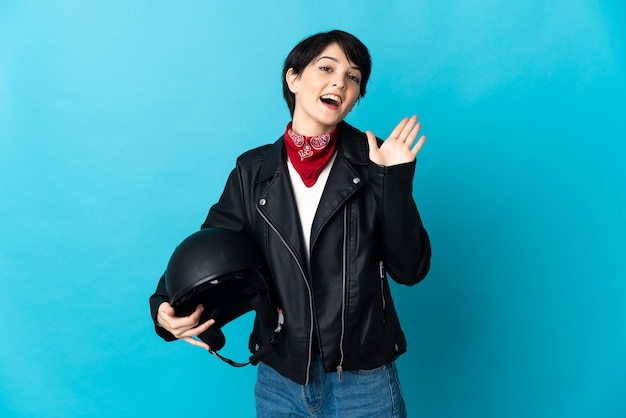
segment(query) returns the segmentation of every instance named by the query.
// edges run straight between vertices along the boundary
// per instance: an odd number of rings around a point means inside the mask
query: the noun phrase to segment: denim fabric
[[[258,375],[255,390],[257,418],[298,417],[316,418],[329,417],[352,417],[401,418],[406,417],[406,409],[399,382],[395,363],[391,363],[372,370],[344,371],[342,381],[336,372],[324,373],[320,359],[316,357],[311,366],[310,382],[304,387],[282,376],[269,366],[261,362],[258,366]]]

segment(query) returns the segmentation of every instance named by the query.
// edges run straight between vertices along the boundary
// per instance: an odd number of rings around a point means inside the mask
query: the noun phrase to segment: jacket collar
[[[369,155],[366,135],[346,122],[342,121],[339,125],[339,140],[337,146],[338,158],[342,158],[354,164],[361,165],[367,165],[369,162]],[[271,145],[266,156],[260,173],[259,180],[264,181],[281,172],[281,168],[286,160],[286,151],[283,142],[283,136],[281,135],[276,142]]]

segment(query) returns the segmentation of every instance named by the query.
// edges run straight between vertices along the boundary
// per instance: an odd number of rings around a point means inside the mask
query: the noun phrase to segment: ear
[[[298,86],[300,78],[299,79],[299,74],[295,73],[293,69],[294,68],[289,68],[287,72],[286,73],[286,81],[290,91],[295,94],[298,92]]]

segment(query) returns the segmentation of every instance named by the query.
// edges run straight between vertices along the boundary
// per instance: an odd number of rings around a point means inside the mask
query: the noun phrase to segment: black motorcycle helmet
[[[213,318],[216,323],[198,337],[210,346],[210,352],[233,366],[243,366],[248,363],[236,363],[216,353],[225,345],[226,340],[221,328],[231,321],[252,310],[256,310],[256,319],[263,327],[270,328],[274,331],[272,340],[266,344],[249,359],[250,363],[256,365],[261,358],[273,351],[278,342],[283,323],[282,310],[276,305],[269,275],[262,254],[256,245],[245,233],[221,228],[207,228],[190,235],[177,246],[170,259],[165,274],[165,286],[171,304],[174,308],[177,316],[189,316],[200,303],[205,307],[200,322]]]

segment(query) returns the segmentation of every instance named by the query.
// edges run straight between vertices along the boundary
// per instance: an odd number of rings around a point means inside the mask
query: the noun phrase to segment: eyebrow
[[[323,59],[328,59],[338,63],[339,61],[339,60],[333,57],[329,56],[321,56],[315,61],[316,63]],[[349,67],[355,70],[361,71],[361,70],[358,66],[354,66]]]

